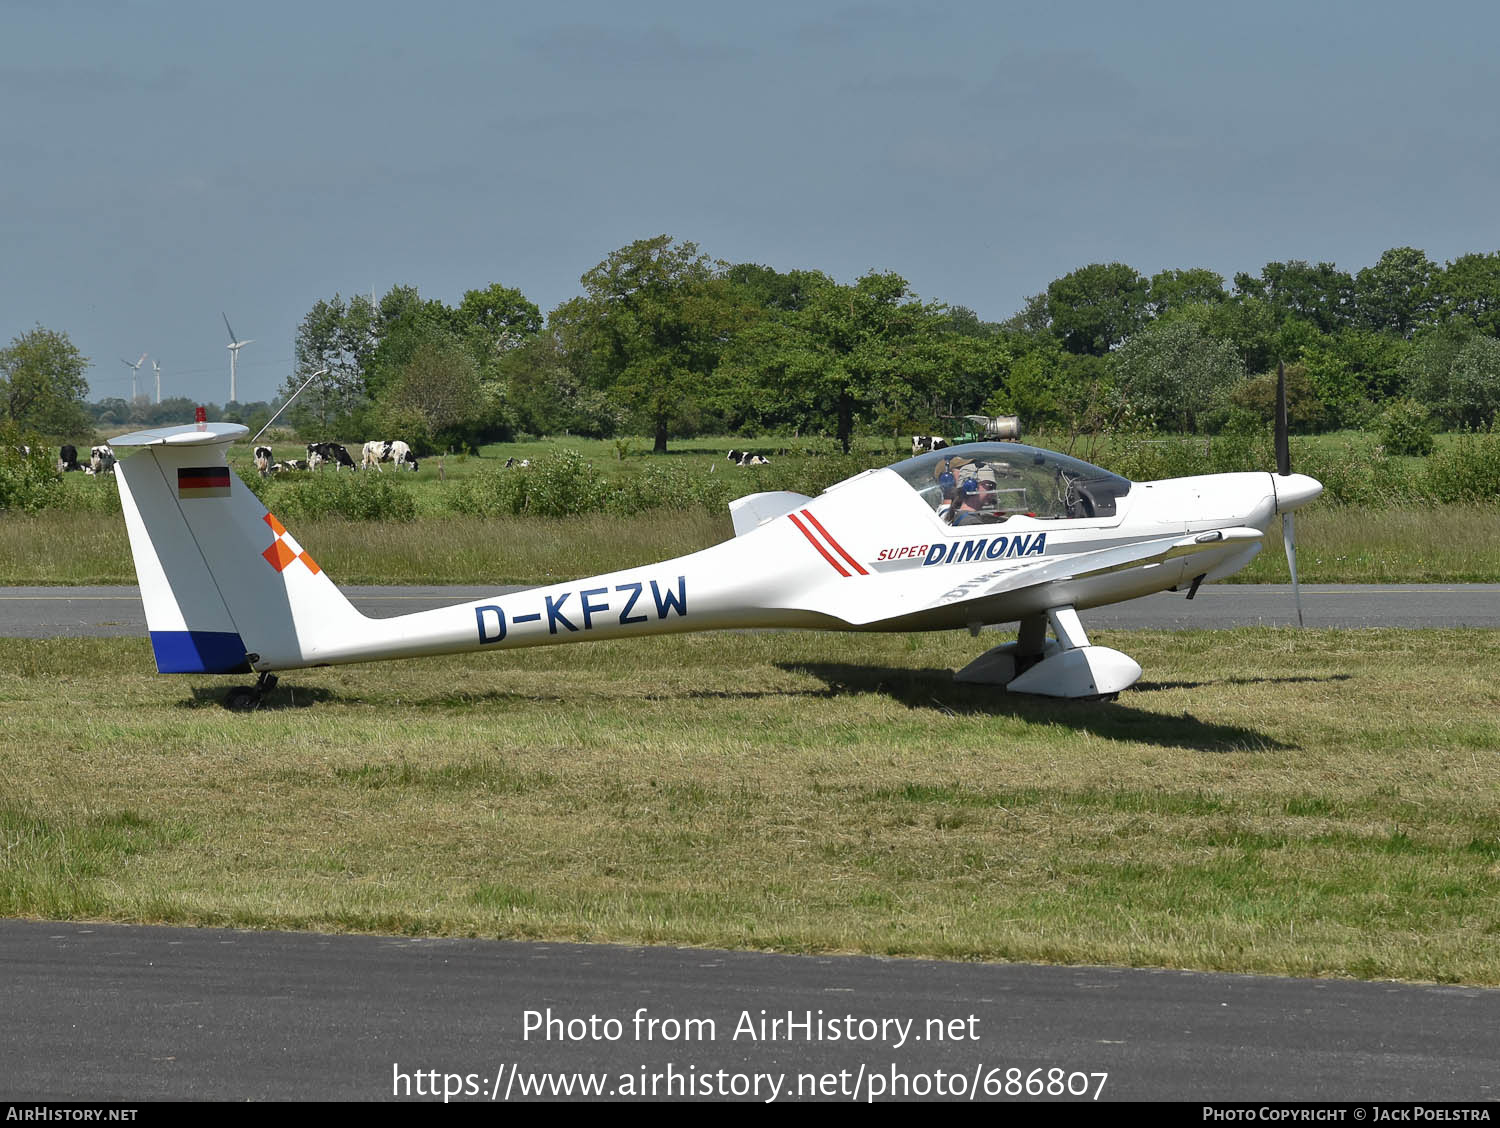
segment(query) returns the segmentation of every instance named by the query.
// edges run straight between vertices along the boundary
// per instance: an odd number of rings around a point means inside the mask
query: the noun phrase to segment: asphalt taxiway
[[[1500,584],[1455,584],[1447,585],[1307,585],[1301,588],[1307,627],[1361,628],[1500,627]],[[1101,629],[1215,629],[1295,624],[1295,608],[1288,585],[1217,584],[1204,586],[1190,602],[1182,593],[1163,593],[1082,612],[1085,627]],[[145,636],[146,624],[138,589],[132,586],[100,587],[0,587],[0,637],[80,637]],[[385,617],[512,593],[522,586],[349,587],[341,589],[360,611],[375,617]]]
[[[650,948],[343,936],[0,920],[0,1100],[73,1101],[184,1099],[428,1099],[457,1084],[459,1099],[520,1098],[520,1088],[598,1085],[601,1098],[643,1090],[659,1098],[729,1096],[778,1099],[999,1098],[1113,1099],[1203,1101],[1488,1101],[1500,1096],[1500,991],[1457,987],[1237,976],[1176,971],[991,965]],[[1500,627],[1500,585],[1316,586],[1302,589],[1309,627]],[[142,636],[146,627],[136,589],[0,588],[0,636]],[[1183,629],[1286,624],[1294,618],[1289,591],[1282,584],[1205,587],[1192,602],[1169,593],[1085,613],[1090,627]],[[361,611],[383,617],[519,588],[348,588]],[[736,1035],[743,1026],[781,1020],[771,1037]],[[659,1021],[656,1037],[644,1036],[636,1016]],[[542,1016],[563,1024],[552,1037]]]
[[[1189,1101],[1489,1101],[1499,1095],[1500,990],[1371,982],[1285,979],[1190,972],[777,955],[690,949],[318,935],[5,920],[0,931],[0,1101],[422,1099],[447,1088],[463,1100],[519,1099],[526,1090],[598,1085],[597,1096],[714,1097],[856,1100],[950,1096],[965,1099],[1041,1099]]]

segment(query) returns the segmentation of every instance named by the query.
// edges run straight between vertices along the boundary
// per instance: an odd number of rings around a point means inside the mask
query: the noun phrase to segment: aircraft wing
[[[1224,546],[1227,542],[1249,542],[1262,539],[1263,532],[1249,526],[1195,534],[1163,537],[1103,549],[1018,560],[963,573],[952,569],[934,569],[931,577],[896,573],[877,578],[885,592],[849,591],[850,585],[841,586],[836,593],[838,607],[822,606],[818,608],[853,625],[865,626],[891,619],[965,602],[972,602],[1056,582],[1081,578],[1166,560]]]

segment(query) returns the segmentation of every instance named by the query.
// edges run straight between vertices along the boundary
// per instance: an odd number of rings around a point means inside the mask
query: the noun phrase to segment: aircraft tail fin
[[[158,670],[163,673],[229,673],[317,664],[319,643],[357,629],[366,621],[226,462],[228,444],[249,433],[246,427],[223,423],[181,426],[133,433],[111,441],[121,458],[116,468],[122,503]],[[130,448],[141,448],[133,457],[122,457]]]

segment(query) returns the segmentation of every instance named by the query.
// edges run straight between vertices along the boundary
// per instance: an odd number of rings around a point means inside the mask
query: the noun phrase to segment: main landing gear
[[[277,675],[264,671],[259,676],[254,687],[239,686],[229,690],[224,701],[225,707],[232,711],[253,711],[259,707],[264,697],[274,689],[278,681]]]
[[[1126,655],[1109,648],[1090,644],[1073,607],[1063,606],[1021,620],[1017,640],[992,649],[955,674],[955,681],[1003,686],[1010,692],[1089,700],[1111,700],[1140,677],[1141,667]],[[1046,637],[1049,626],[1054,637]]]

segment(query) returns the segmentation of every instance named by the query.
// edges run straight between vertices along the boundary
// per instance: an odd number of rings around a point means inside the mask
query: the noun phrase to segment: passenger
[[[957,476],[962,467],[968,464],[968,460],[959,456],[948,459],[939,460],[935,466],[934,475],[940,487],[944,500],[952,499],[957,488]]]

